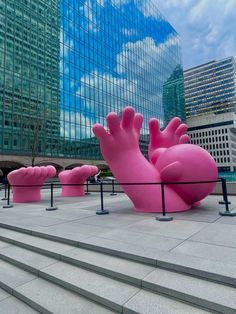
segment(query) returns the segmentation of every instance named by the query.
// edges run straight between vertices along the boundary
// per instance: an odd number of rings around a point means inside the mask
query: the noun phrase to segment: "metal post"
[[[108,210],[104,210],[104,206],[103,195],[103,184],[104,183],[100,182],[100,195],[101,205],[101,209],[98,211],[96,211],[97,216],[98,215],[102,215],[109,214],[109,211]]]
[[[51,188],[51,192],[50,203],[50,207],[47,207],[46,210],[48,211],[57,210],[58,208],[54,206],[53,205],[53,184],[52,182],[50,186]]]
[[[5,191],[5,196],[1,199],[3,200],[7,200],[7,184],[5,181],[4,187]]]
[[[86,190],[85,195],[90,195],[91,193],[89,191],[89,182],[87,179],[86,184]]]
[[[162,216],[160,217],[156,217],[157,220],[162,221],[172,221],[173,219],[174,218],[170,216],[166,216],[165,200],[164,188],[164,184],[165,183],[161,182],[161,190],[162,206]]]
[[[112,193],[109,194],[112,196],[117,195],[115,192],[114,178],[112,181]]]
[[[222,189],[223,197],[223,201],[219,201],[218,203],[222,205],[226,205],[226,204],[227,202],[227,205],[231,204],[232,203],[228,201],[227,192],[227,190],[226,179],[222,178],[219,179],[221,179]],[[226,207],[227,212],[228,210],[228,206],[227,206]]]
[[[218,213],[222,216],[236,216],[236,211],[230,211],[229,208],[230,201],[229,203],[228,198],[227,187],[226,180],[225,178],[221,178],[222,187],[223,199],[224,201],[223,202],[219,202],[220,204],[224,204],[225,206],[225,211],[221,211]]]
[[[12,208],[13,206],[14,205],[10,204],[10,184],[8,184],[7,195],[7,204],[2,206],[4,207],[2,208]]]

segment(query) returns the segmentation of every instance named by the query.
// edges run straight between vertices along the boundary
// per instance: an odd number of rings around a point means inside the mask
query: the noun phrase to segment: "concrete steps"
[[[48,239],[33,235],[5,228],[0,228],[0,256],[1,260],[0,267],[0,286],[37,310],[46,313],[62,313],[63,304],[57,309],[53,303],[57,303],[65,297],[72,306],[75,295],[83,301],[84,307],[99,307],[94,313],[99,313],[100,306],[105,313],[108,307],[111,311],[127,313],[170,313],[170,308],[172,313],[203,313],[207,311],[225,313],[236,313],[236,289],[231,285],[219,283],[220,276],[217,283],[203,278],[201,271],[199,277],[195,267],[192,276],[188,273],[191,268],[181,264],[182,269],[187,268],[185,272],[178,272],[171,267],[162,268],[132,260],[117,256],[107,254],[107,248],[102,254],[102,248],[98,246],[97,251],[91,250],[65,243],[67,239],[63,239],[64,244],[54,240]],[[65,313],[93,313],[92,310],[86,312],[78,306],[78,312],[69,310]],[[49,290],[48,297],[45,291]],[[179,270],[179,264],[175,267]],[[55,300],[58,295],[59,301]],[[11,284],[12,280],[16,286]],[[211,273],[212,278],[215,273]],[[11,277],[14,273],[18,274]],[[16,277],[18,282],[14,281]]]

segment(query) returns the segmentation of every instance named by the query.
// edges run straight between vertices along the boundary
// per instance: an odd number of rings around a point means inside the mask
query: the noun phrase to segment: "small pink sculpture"
[[[9,182],[12,186],[13,194],[13,202],[17,203],[32,202],[37,202],[41,200],[41,195],[40,191],[41,187],[47,178],[56,176],[56,170],[53,166],[49,165],[49,166],[32,167],[22,168],[15,170],[9,173],[7,177]]]
[[[60,182],[63,184],[84,184],[87,178],[94,175],[98,172],[98,168],[95,166],[84,165],[81,167],[76,167],[71,170],[65,170],[61,172],[60,173],[58,177]],[[82,196],[85,194],[84,189],[84,185],[79,186],[67,185],[69,186],[63,185],[62,184],[62,189],[61,196],[66,197]]]
[[[139,148],[139,139],[143,118],[141,114],[136,113],[132,107],[126,107],[123,111],[120,123],[117,113],[112,112],[107,115],[108,133],[101,124],[94,125],[93,131],[99,141],[102,154],[107,163],[111,169],[118,182],[122,184],[123,189],[132,201],[137,211],[152,212],[162,212],[162,207],[161,190],[160,185],[126,185],[123,183],[141,183],[195,181],[209,181],[217,179],[217,168],[214,160],[209,153],[196,145],[186,144],[190,139],[185,133],[187,129],[187,125],[181,123],[179,118],[173,118],[162,133],[160,130],[157,119],[151,119],[149,125],[150,134],[149,153],[150,162],[144,157]],[[170,212],[185,211],[205,197],[213,190],[215,183],[204,183],[206,184],[165,185],[165,196],[166,210]]]

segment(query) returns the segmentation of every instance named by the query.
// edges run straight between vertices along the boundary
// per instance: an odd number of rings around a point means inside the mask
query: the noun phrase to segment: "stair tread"
[[[36,276],[13,265],[6,262],[2,260],[0,260],[0,281],[11,289],[23,284],[36,278]]]
[[[79,244],[81,245],[81,249],[92,251],[93,249],[94,254],[98,253],[117,257],[126,260],[130,258],[135,262],[140,264],[143,263],[148,264],[153,267],[158,266],[192,274],[209,278],[220,282],[224,282],[232,285],[236,285],[236,265],[231,263],[225,264],[221,262],[208,260],[206,259],[173,252],[152,252],[143,252],[134,250],[133,253],[129,245],[126,249],[122,243],[114,250],[115,241],[111,241],[106,239],[99,239],[91,237],[87,240],[83,242],[79,242],[73,241],[74,243],[70,243],[71,239],[54,237],[61,241],[65,242],[68,240],[70,244],[55,241],[50,235],[43,233],[43,237],[37,236],[37,232],[34,232],[34,235],[28,235],[31,231],[28,229],[24,229],[28,234],[13,230],[7,229],[7,227],[19,229],[16,227],[4,224],[0,224],[0,240],[1,236],[12,239],[13,241],[17,241],[23,245],[29,245],[38,247],[39,249],[46,250],[51,253],[55,257],[59,257],[60,254],[67,255],[68,252],[75,248],[75,243]],[[0,248],[5,245],[0,243]],[[48,235],[49,239],[46,238]]]
[[[16,297],[9,295],[8,297],[3,300],[0,301],[0,305],[1,313],[18,314],[22,313],[23,314],[34,314],[39,313],[39,312],[35,310],[25,303],[16,298]]]
[[[184,314],[182,313],[189,314],[200,314],[211,313],[206,310],[200,309],[184,303],[183,302],[179,302],[170,298],[166,298],[165,296],[155,294],[145,290],[141,290],[131,299],[124,305],[123,313],[126,314],[136,313],[149,314],[155,314],[159,313],[164,314]]]
[[[90,296],[99,302],[102,300],[103,303],[108,306],[114,306],[114,310],[115,309],[119,311],[124,303],[140,290],[140,289],[132,285],[118,281],[114,279],[104,276],[100,274],[94,273],[88,270],[62,262],[58,262],[41,270],[39,274],[43,274],[43,277],[47,279],[53,277],[56,282],[59,280],[64,282],[68,286],[73,286],[74,290],[86,296],[90,297]]]
[[[56,314],[71,313],[75,313],[82,314],[86,313],[95,314],[104,314],[115,313],[114,311],[103,306],[93,302],[82,296],[56,284],[42,278],[34,278],[34,279],[13,288],[13,294],[18,298],[24,301],[41,312],[46,310]],[[134,294],[124,302],[123,306],[117,307],[117,311],[125,313],[131,313],[130,311],[136,311],[136,313],[157,313],[156,310],[161,309],[163,314],[168,313],[171,308],[176,309],[175,313],[190,313],[194,314],[207,313],[198,309],[191,305],[186,304],[180,301],[163,296],[157,295],[149,291],[145,291],[137,289],[137,293]],[[17,267],[11,265],[7,263],[11,271],[15,274]],[[136,304],[145,304],[147,299],[150,304],[147,311],[146,305],[137,307]],[[78,282],[78,278],[72,279],[73,273],[70,273],[70,282],[73,283]],[[112,287],[108,285],[105,289],[108,293]],[[99,294],[102,286],[97,286]],[[29,313],[36,313],[36,311],[30,309]],[[3,283],[3,279],[0,275],[0,282]],[[18,272],[26,272],[18,269]],[[21,313],[28,313],[26,310]],[[5,280],[5,285],[9,282]],[[111,296],[107,294],[107,299]],[[96,296],[93,300],[96,301]],[[13,307],[14,303],[10,305]],[[60,270],[64,273],[63,269]]]
[[[134,295],[139,295],[141,286],[154,292],[162,293],[172,297],[216,310],[217,304],[220,309],[231,309],[236,310],[236,291],[233,287],[214,282],[204,279],[202,273],[200,278],[177,272],[183,256],[177,255],[177,271],[165,269],[157,268],[134,261],[79,247],[29,235],[20,236],[19,232],[14,234],[15,231],[5,232],[0,229],[0,235],[4,234],[4,239],[0,244],[0,256],[21,267],[29,267],[28,270],[37,272],[42,277],[81,294],[86,297],[91,299],[117,311],[121,311],[124,304],[133,299]],[[36,277],[29,273],[9,264],[8,267],[6,262],[0,260],[0,281],[12,288],[25,284],[32,280],[34,281]],[[127,283],[115,280],[117,278],[125,280],[130,277],[130,282],[136,285],[136,287]],[[14,241],[5,246],[4,241],[8,242],[7,238],[9,234]],[[191,258],[186,263],[182,262],[188,268],[191,263]],[[56,253],[53,258],[46,255],[51,253]],[[204,271],[210,267],[206,262]],[[170,258],[170,263],[174,263],[174,260]],[[16,269],[16,275],[12,275]]]
[[[52,313],[58,314],[71,313],[78,313],[85,314],[83,313],[98,314],[110,314],[114,312],[99,305],[79,295],[40,278],[38,278],[28,283],[16,288],[17,295],[21,295],[31,301],[28,302],[33,302]]]
[[[184,294],[188,296],[196,298],[217,304],[227,307],[232,308],[236,310],[236,288],[209,281],[191,276],[170,271],[162,269],[156,269],[146,277],[143,281],[143,286],[146,288],[165,293],[167,289],[173,291],[172,295],[178,297],[179,294]],[[189,298],[186,298],[187,301],[190,301]]]
[[[63,262],[23,248],[12,245],[0,250],[0,254],[27,265],[37,270],[41,270],[41,276],[57,282],[62,281],[67,285],[73,286],[76,291],[91,295],[95,294],[105,302],[107,300],[121,306],[130,298],[139,291],[139,288],[133,286],[116,280],[80,267]],[[142,287],[164,293],[183,299],[182,293],[190,303],[193,297],[196,298],[236,309],[236,301],[234,297],[236,290],[231,287],[182,274],[162,269],[155,269],[146,276],[142,282]]]

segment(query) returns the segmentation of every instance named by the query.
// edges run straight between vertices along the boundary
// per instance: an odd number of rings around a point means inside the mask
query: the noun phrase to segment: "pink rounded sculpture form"
[[[63,184],[83,184],[79,186],[73,185],[62,185],[62,189],[61,196],[65,197],[69,197],[82,196],[85,194],[84,189],[84,185],[83,185],[88,177],[93,176],[98,172],[98,168],[96,166],[84,165],[81,167],[76,167],[71,170],[65,170],[61,172],[60,173],[58,177],[60,182]]]
[[[139,139],[143,118],[141,114],[135,112],[132,107],[127,107],[123,110],[121,121],[116,113],[112,112],[107,115],[108,132],[99,124],[94,124],[93,131],[100,143],[101,152],[117,181],[121,184],[123,189],[133,203],[136,210],[144,212],[162,212],[161,185],[125,185],[125,183],[154,183],[161,182],[168,183],[209,181],[213,181],[217,180],[218,174],[216,164],[214,160],[208,152],[196,145],[187,144],[189,140],[189,136],[185,134],[188,128],[186,124],[182,124],[180,119],[176,117],[171,120],[165,129],[161,131],[157,119],[151,119],[149,123],[150,140],[148,153],[149,155],[149,161],[144,157],[139,147]],[[184,184],[164,184],[166,212],[174,212],[185,211],[196,205],[214,189],[215,181],[210,183]]]
[[[49,166],[32,167],[22,168],[15,170],[9,173],[7,177],[9,182],[12,186],[13,194],[13,202],[17,203],[32,202],[37,202],[41,200],[41,193],[40,191],[41,187],[47,178],[53,178],[56,174],[56,170],[53,166],[49,165]]]

